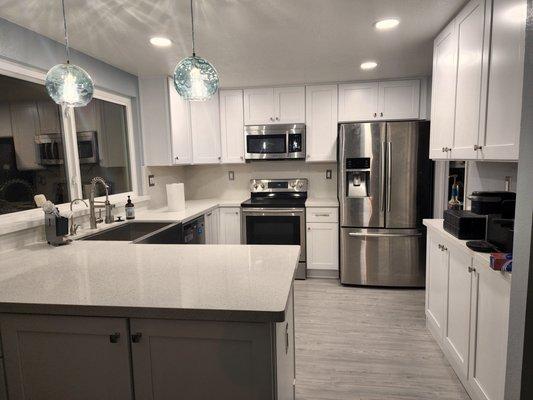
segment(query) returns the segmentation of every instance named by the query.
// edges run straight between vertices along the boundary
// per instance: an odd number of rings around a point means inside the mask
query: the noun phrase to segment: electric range
[[[305,202],[307,198],[308,179],[251,179],[250,184],[251,198],[242,203],[242,236],[244,244],[275,245],[301,245],[301,251],[299,263],[295,279],[306,279],[306,246],[305,223]]]

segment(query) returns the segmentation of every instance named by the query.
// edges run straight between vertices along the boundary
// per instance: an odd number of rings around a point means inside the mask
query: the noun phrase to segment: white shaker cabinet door
[[[405,80],[401,81],[384,81],[379,83],[378,108],[378,119],[387,120],[397,120],[418,119],[420,112],[420,80]]]
[[[28,103],[23,103],[11,104],[11,119],[17,167],[18,170],[36,170],[44,168],[40,164],[40,157],[38,152],[38,148],[35,142],[35,137],[39,132],[39,122],[36,104],[33,101]]]
[[[221,151],[222,163],[245,163],[244,156],[245,151],[244,142],[244,126],[243,103],[243,90],[220,90],[220,116],[221,138]]]
[[[220,126],[219,103],[218,92],[211,99],[200,102],[190,102],[191,124],[191,128],[193,155],[193,164],[215,164],[220,163],[221,158],[220,151]]]
[[[274,119],[275,119],[274,123],[279,124],[305,123],[305,87],[301,86],[302,87],[284,87],[274,88],[273,95],[274,93],[274,108],[275,112]]]
[[[472,259],[471,255],[462,249],[446,245],[449,253],[449,266],[447,300],[447,318],[445,327],[444,344],[444,348],[449,360],[457,373],[463,382],[467,380],[468,367],[470,323],[472,274],[469,269],[472,264]]]
[[[321,269],[338,270],[339,264],[338,255],[339,257],[339,225],[336,223],[307,223],[307,230],[306,242],[307,248],[307,269]]]
[[[58,105],[52,101],[40,101],[36,103],[39,117],[40,133],[43,134],[54,134],[62,132],[60,120],[60,110]]]
[[[453,159],[477,159],[478,138],[484,130],[485,104],[487,85],[488,62],[487,58],[488,50],[483,50],[488,43],[488,33],[485,39],[486,24],[491,19],[486,19],[485,0],[471,0],[456,18],[456,26],[458,38],[457,75],[455,113],[454,140],[451,155]]]
[[[438,340],[442,340],[446,319],[446,303],[447,287],[448,265],[448,252],[443,249],[443,245],[438,235],[428,231],[427,239],[426,284],[426,312],[428,327],[433,334]]]
[[[479,399],[488,400],[500,400],[504,399],[509,313],[511,282],[510,274],[492,270],[487,266],[474,262],[475,271],[474,275],[473,310],[471,342],[471,349],[469,380]]]
[[[219,244],[241,244],[241,213],[239,207],[221,207],[219,210],[219,228],[220,226],[219,235]]]
[[[306,161],[311,162],[336,161],[337,139],[338,91],[337,85],[306,86],[306,150],[307,148]]]
[[[170,110],[170,125],[172,149],[172,163],[177,165],[184,164],[192,164],[192,146],[191,127],[190,110],[189,103],[181,98],[174,88],[172,79],[170,77],[168,80],[169,106]]]
[[[488,100],[487,105],[487,118],[485,134],[480,137],[479,144],[483,147],[478,153],[478,159],[497,160],[518,160],[520,129],[522,110],[522,96],[525,46],[526,0],[493,0],[491,43],[491,52],[489,64]],[[509,18],[510,10],[514,10],[512,23]]]
[[[453,145],[455,110],[455,100],[457,72],[457,34],[454,20],[441,33],[434,41],[433,58],[432,92],[431,111],[430,144],[430,158],[435,159],[444,159],[449,158],[449,150]]]
[[[244,119],[245,125],[256,125],[271,124],[275,122],[274,95],[274,88],[257,88],[255,89],[244,89]]]
[[[205,214],[205,224],[206,244],[219,244],[219,208],[212,210]]]
[[[339,122],[346,122],[367,121],[376,120],[378,116],[377,112],[378,106],[378,96],[379,92],[378,87],[378,82],[371,82],[367,83],[340,84],[338,88],[339,92],[338,116]]]

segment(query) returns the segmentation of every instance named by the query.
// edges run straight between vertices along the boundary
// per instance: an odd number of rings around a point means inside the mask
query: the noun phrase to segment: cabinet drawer
[[[319,207],[315,208],[306,208],[306,222],[338,222],[338,208],[332,208]]]

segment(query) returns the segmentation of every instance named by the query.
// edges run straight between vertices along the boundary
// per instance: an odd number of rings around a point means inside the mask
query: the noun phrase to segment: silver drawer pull
[[[313,215],[316,215],[314,216],[321,217],[328,217],[331,215],[328,213],[317,213]]]
[[[423,235],[420,233],[408,233],[404,234],[388,233],[365,233],[355,232],[351,232],[350,231],[349,236],[354,237],[419,237]]]

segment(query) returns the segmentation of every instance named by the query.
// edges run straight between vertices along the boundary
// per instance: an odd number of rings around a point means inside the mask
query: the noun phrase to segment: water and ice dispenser
[[[351,198],[369,197],[370,177],[370,158],[347,158],[345,167],[346,191],[345,196]]]

